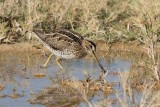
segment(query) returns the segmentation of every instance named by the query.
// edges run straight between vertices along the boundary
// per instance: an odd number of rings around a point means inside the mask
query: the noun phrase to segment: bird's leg
[[[45,68],[50,60],[54,54],[53,53],[51,54],[50,55],[47,60],[47,61],[41,66]]]
[[[58,64],[61,69],[63,69],[63,68],[60,62],[59,63],[60,60],[61,59],[57,57],[56,60],[57,65]]]

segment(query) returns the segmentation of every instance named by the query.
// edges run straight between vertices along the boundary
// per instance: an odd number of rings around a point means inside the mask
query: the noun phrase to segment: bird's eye
[[[90,47],[92,48],[90,49],[95,50],[95,47],[93,46]]]

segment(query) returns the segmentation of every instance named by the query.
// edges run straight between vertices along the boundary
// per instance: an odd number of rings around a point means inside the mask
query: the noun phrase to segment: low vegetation
[[[40,0],[11,0],[13,1],[7,0],[1,0],[0,3],[0,31],[1,39],[3,35],[10,36],[12,35],[6,33],[11,30],[13,32],[20,31],[17,28],[21,26],[24,31],[21,35],[24,35],[24,32],[31,30],[33,27],[36,28],[46,30],[52,30],[56,28],[63,28],[75,30],[83,35],[96,40],[103,40],[107,42],[124,41],[138,41],[142,43],[146,43],[147,35],[152,37],[156,35],[158,36],[160,31],[159,27],[160,25],[160,9],[159,11],[160,1],[158,0],[149,1],[147,0],[121,0],[121,3],[117,0],[91,0],[87,1],[81,0]],[[159,41],[159,36],[156,40]]]

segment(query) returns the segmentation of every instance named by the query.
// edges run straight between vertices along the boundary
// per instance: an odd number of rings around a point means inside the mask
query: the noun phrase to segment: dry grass
[[[122,74],[121,75],[121,85],[123,89],[123,99],[119,96],[121,95],[122,97],[122,93],[117,93],[117,97],[119,102],[120,102],[120,105],[124,107],[130,107],[131,105],[137,107],[158,107],[160,105],[159,100],[160,100],[159,97],[160,92],[159,91],[155,91],[154,88],[154,87],[158,87],[160,86],[155,86],[155,84],[153,83],[147,83],[143,84],[143,89],[141,90],[142,94],[139,98],[139,100],[137,100],[138,98],[138,96],[135,95],[136,91],[133,89],[131,85],[132,85],[130,81],[129,82],[130,78],[130,74],[128,73],[124,73]],[[140,87],[137,84],[136,88]],[[138,101],[140,100],[140,102],[136,102]]]
[[[33,27],[45,30],[52,30],[56,28],[64,28],[71,29],[77,31],[83,35],[97,40],[104,40],[109,42],[122,41],[128,41],[137,40],[143,43],[147,41],[143,40],[147,37],[144,35],[146,31],[150,33],[153,31],[159,33],[159,27],[160,17],[159,19],[160,11],[159,12],[160,0],[154,0],[153,2],[145,0],[136,1],[130,0],[121,0],[121,3],[117,0],[92,0],[88,1],[80,0],[40,0],[22,0],[24,1],[16,0],[4,0],[0,2],[0,21],[1,25],[0,28],[1,30],[0,35],[4,35],[7,30],[11,29],[12,31],[16,31],[15,27],[21,25],[24,31],[31,30]],[[152,27],[148,28],[151,24],[152,22]],[[25,35],[31,36],[29,33]],[[24,32],[21,34],[24,35]],[[16,24],[14,20],[16,20]]]
[[[122,88],[122,90],[120,91],[117,90],[115,94],[116,94],[116,95],[115,99],[118,99],[116,100],[109,101],[111,102],[109,103],[104,102],[109,100],[107,99],[105,99],[96,104],[97,105],[93,107],[103,107],[102,105],[106,105],[111,106],[113,104],[117,105],[115,106],[129,107],[133,106],[134,107],[156,107],[160,106],[160,101],[159,103],[160,97],[159,98],[160,92],[157,90],[155,90],[155,87],[159,87],[160,86],[156,84],[158,83],[147,83],[143,84],[143,89],[140,91],[135,91],[135,90],[132,86],[130,79],[130,73],[121,73],[120,76],[121,77],[120,81],[120,85]],[[137,90],[139,86],[137,84],[136,89]],[[139,93],[137,96],[136,93]],[[102,103],[103,101],[103,104]]]

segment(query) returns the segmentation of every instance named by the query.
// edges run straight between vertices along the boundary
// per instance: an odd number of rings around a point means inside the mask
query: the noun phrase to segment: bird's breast
[[[58,57],[66,59],[80,59],[86,56],[88,54],[85,52],[80,51],[82,52],[80,52],[67,49],[61,51],[59,50],[53,50],[52,52]]]
[[[85,50],[80,44],[76,43],[73,44],[65,48],[60,48],[54,49],[50,46],[44,42],[44,45],[55,55],[60,58],[69,59],[80,59],[86,56],[87,54],[87,52]]]

